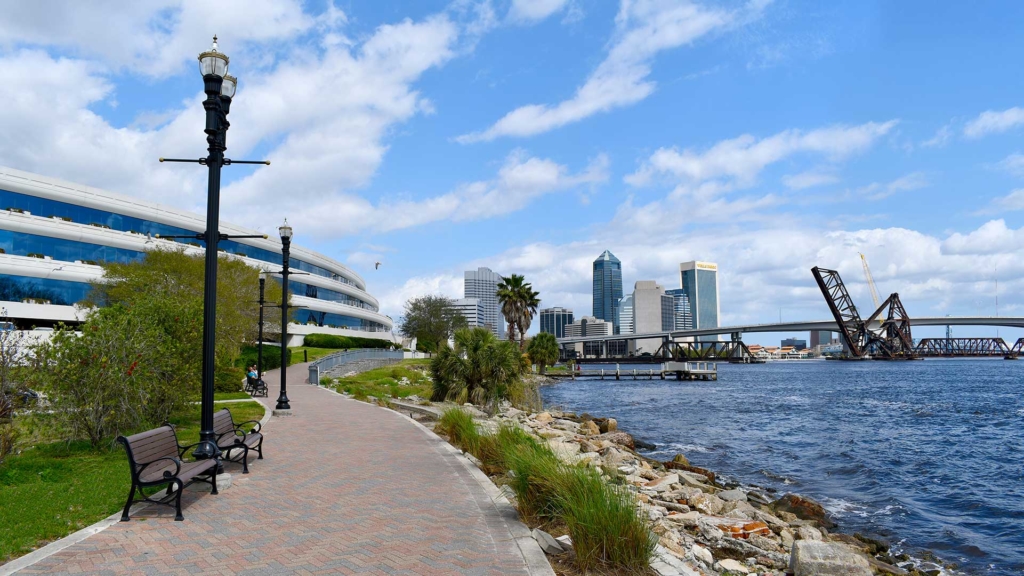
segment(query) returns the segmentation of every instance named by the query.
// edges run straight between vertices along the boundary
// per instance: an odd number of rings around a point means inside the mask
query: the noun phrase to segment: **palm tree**
[[[513,274],[507,277],[503,276],[497,287],[497,297],[501,306],[502,314],[508,325],[508,341],[515,341],[515,334],[522,311],[521,305],[524,285],[529,286],[525,281],[524,275]]]
[[[526,283],[521,293],[520,312],[518,319],[518,325],[520,333],[520,350],[522,351],[525,345],[525,336],[532,322],[532,318],[536,315],[538,307],[540,303],[539,296],[539,292],[533,290],[531,283]]]
[[[540,374],[545,374],[546,366],[555,364],[559,358],[559,349],[555,336],[549,333],[541,332],[531,339],[527,350],[531,360],[537,364]]]
[[[479,405],[491,404],[495,409],[498,400],[507,396],[511,386],[517,382],[522,371],[521,357],[511,342],[500,341],[485,327],[457,330],[454,337],[455,348],[444,346],[431,363],[433,382],[432,399],[436,401],[472,402]]]

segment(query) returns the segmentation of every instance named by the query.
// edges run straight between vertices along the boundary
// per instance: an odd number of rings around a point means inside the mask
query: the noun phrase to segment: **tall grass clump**
[[[573,543],[577,566],[585,572],[602,564],[608,564],[632,571],[638,571],[648,566],[656,545],[656,538],[642,518],[638,516],[632,495],[623,488],[609,485],[601,479],[597,471],[588,467],[564,466],[555,493],[555,506],[561,513]]]
[[[450,443],[469,453],[476,455],[479,451],[481,436],[470,414],[458,408],[448,408],[442,415],[435,427],[435,432],[446,435],[449,439]]]

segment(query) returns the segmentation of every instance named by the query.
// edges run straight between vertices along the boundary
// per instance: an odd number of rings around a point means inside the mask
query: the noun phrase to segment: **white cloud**
[[[714,31],[737,25],[756,16],[768,2],[761,0],[751,1],[742,11],[729,11],[710,8],[691,2],[674,2],[666,0],[623,0],[616,21],[615,37],[607,55],[573,97],[556,105],[534,104],[514,109],[485,131],[459,136],[456,140],[462,143],[489,141],[502,136],[524,137],[539,134],[586,118],[594,114],[633,104],[644,99],[654,91],[655,83],[649,78],[653,58],[660,52],[688,44]]]
[[[805,132],[793,128],[759,140],[750,134],[719,142],[706,151],[700,152],[690,149],[662,148],[653,153],[638,171],[626,177],[628,183],[638,186],[646,185],[657,175],[668,175],[683,182],[694,183],[721,180],[741,186],[751,186],[765,167],[797,153],[811,153],[823,155],[832,160],[839,160],[868,148],[879,138],[889,132],[896,122],[892,120],[884,123],[871,122],[856,126],[836,126]]]
[[[1003,111],[986,111],[967,123],[964,128],[964,135],[969,138],[976,139],[991,134],[1005,132],[1024,123],[1024,108],[1014,107]]]
[[[916,190],[926,187],[930,184],[925,174],[920,172],[915,172],[903,176],[887,183],[872,183],[855,191],[858,196],[865,196],[873,200],[881,200],[899,192]]]
[[[404,305],[409,299],[429,295],[441,295],[456,299],[463,298],[464,278],[461,274],[449,273],[443,273],[434,275],[415,277],[409,279],[399,286],[385,290],[378,295],[381,312],[387,314],[396,321],[396,331],[398,326],[398,321],[404,310]]]
[[[543,20],[555,13],[564,9],[570,0],[512,0],[508,15],[508,19],[515,22],[527,23],[531,23]]]
[[[922,147],[941,147],[946,145],[953,136],[952,122],[939,128],[934,136],[928,140],[921,143]]]
[[[782,178],[782,183],[789,188],[795,190],[799,190],[831,184],[839,182],[839,178],[834,174],[826,172],[814,171],[807,171],[793,175],[787,175]]]
[[[1009,229],[1003,219],[988,221],[976,230],[966,234],[957,233],[952,235],[942,243],[942,249],[945,254],[970,256],[999,254],[1006,252],[1020,252],[1024,247],[1024,229]],[[1017,194],[1018,202],[1024,194]]]
[[[4,4],[4,16],[0,21],[0,44],[28,44],[66,47],[81,57],[101,60],[116,68],[124,67],[141,74],[158,77],[180,72],[186,63],[193,64],[199,51],[208,47],[213,34],[220,34],[222,52],[238,52],[244,45],[294,37],[312,27],[316,20],[303,12],[301,0],[221,0],[214,2],[203,0],[150,0],[131,2],[104,0],[81,2],[74,0],[43,0],[34,2],[14,2]],[[336,18],[337,10],[327,12]]]
[[[494,179],[467,183],[446,194],[417,200],[386,199],[375,205],[357,195],[335,194],[323,197],[303,208],[286,198],[290,216],[307,224],[305,232],[324,237],[349,235],[364,232],[386,232],[446,220],[458,222],[486,219],[514,212],[524,208],[537,198],[543,195],[601,183],[607,180],[608,159],[604,156],[598,156],[581,172],[572,175],[567,167],[548,159],[529,157],[522,151],[514,151],[507,158]],[[252,213],[265,210],[271,198],[253,204]],[[340,219],[322,218],[323,214],[345,215]],[[235,209],[244,213],[245,207],[238,204]]]
[[[1024,210],[1024,189],[1015,189],[1005,196],[995,199],[992,203],[996,211],[1017,211]]]
[[[1024,176],[1024,154],[1018,153],[1012,153],[997,164],[997,167],[1007,172],[1016,176]]]

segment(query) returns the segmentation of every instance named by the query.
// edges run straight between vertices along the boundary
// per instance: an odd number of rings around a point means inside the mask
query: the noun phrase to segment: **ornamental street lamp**
[[[200,442],[193,454],[197,458],[215,458],[219,456],[213,426],[214,379],[215,366],[216,290],[219,240],[231,238],[265,238],[265,235],[240,236],[229,236],[219,233],[219,210],[221,175],[221,167],[232,163],[255,164],[269,164],[269,161],[233,161],[224,157],[226,146],[226,133],[230,125],[227,119],[231,102],[237,87],[237,79],[228,74],[229,57],[217,50],[217,37],[214,35],[212,48],[198,55],[207,99],[202,103],[207,115],[204,131],[207,135],[208,156],[197,160],[160,158],[160,162],[194,162],[208,167],[208,192],[206,228],[204,233],[188,236],[162,236],[166,238],[195,238],[205,241],[204,304],[203,314],[202,389]]]
[[[276,410],[290,410],[290,406],[286,391],[287,355],[287,342],[288,336],[287,329],[288,323],[289,265],[290,244],[293,231],[286,219],[279,229],[282,245],[282,296],[281,307],[282,313],[280,391],[276,406]]]
[[[257,374],[257,380],[262,379],[263,355],[263,340],[265,291],[265,278],[264,273],[261,273],[259,279],[259,315],[258,338],[258,351]]]

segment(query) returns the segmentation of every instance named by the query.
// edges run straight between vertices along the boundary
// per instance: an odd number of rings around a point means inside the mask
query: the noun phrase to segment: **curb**
[[[397,411],[368,403],[362,403],[387,411],[412,423],[430,438],[439,442],[467,471],[470,475],[481,487],[501,517],[510,535],[515,542],[524,560],[528,573],[532,576],[555,576],[555,573],[541,548],[533,537],[530,529],[520,521],[518,512],[496,486],[466,455],[419,422]],[[316,386],[347,400],[356,401],[329,388]]]
[[[0,565],[0,576],[9,576],[17,572],[43,560],[102,531],[119,522],[122,512],[118,511],[106,518],[85,528],[50,543],[30,553],[15,559],[5,564]],[[149,507],[149,503],[142,502],[132,506],[130,514],[135,514]],[[264,426],[271,418],[271,409],[264,405],[265,415],[260,421],[260,427]],[[253,398],[262,405],[263,403]]]

